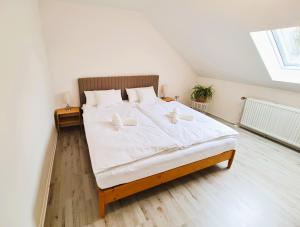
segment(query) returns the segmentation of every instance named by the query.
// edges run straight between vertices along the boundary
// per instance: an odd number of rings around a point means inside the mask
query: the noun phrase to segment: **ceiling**
[[[139,11],[144,14],[164,37],[191,66],[200,76],[211,77],[221,79],[278,88],[300,92],[300,85],[288,83],[272,81],[263,63],[249,34],[249,32],[300,25],[300,0],[294,0],[214,0],[208,1],[200,0],[83,0],[89,2],[107,6]],[[84,1],[80,0],[68,0],[70,1]]]

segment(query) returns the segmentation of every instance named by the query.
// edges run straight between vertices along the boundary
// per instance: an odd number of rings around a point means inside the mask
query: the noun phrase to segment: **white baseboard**
[[[46,213],[47,206],[49,193],[50,186],[52,173],[53,166],[57,142],[58,135],[55,129],[54,128],[53,139],[53,145],[50,150],[49,153],[50,159],[48,169],[46,184],[44,197],[43,199],[41,215],[39,225],[39,227],[43,227],[44,225]]]

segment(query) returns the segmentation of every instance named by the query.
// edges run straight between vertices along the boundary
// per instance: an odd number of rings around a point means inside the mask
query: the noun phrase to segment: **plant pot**
[[[195,101],[203,103],[207,102],[207,98],[206,97],[202,97],[195,100]]]

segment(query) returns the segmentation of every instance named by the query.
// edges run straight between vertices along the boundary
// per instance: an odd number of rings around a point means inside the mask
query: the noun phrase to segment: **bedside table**
[[[66,108],[57,109],[55,112],[55,120],[57,131],[59,132],[61,127],[77,126],[81,126],[81,130],[82,128],[81,111],[79,107],[71,107],[71,109],[69,110],[64,109]]]
[[[174,100],[176,99],[169,97],[164,97],[160,99],[166,102],[176,101]]]

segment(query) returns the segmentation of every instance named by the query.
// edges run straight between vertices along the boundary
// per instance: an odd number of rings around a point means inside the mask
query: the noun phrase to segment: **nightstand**
[[[166,102],[176,101],[174,100],[176,99],[169,97],[164,97],[160,99]]]
[[[81,126],[82,128],[81,111],[79,107],[71,107],[70,111],[65,108],[55,110],[55,120],[57,131],[59,132],[61,127],[77,126]]]

